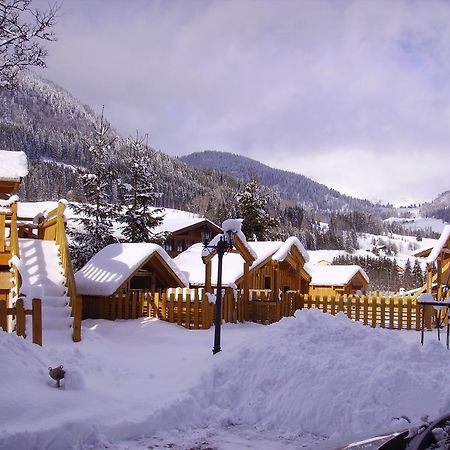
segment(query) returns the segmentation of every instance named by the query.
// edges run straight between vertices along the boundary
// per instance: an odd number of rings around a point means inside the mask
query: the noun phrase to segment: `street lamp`
[[[210,236],[209,229],[204,228],[202,235],[204,250],[209,249],[213,249],[216,251],[218,258],[218,267],[216,292],[215,315],[215,328],[213,354],[215,354],[221,351],[220,345],[222,316],[221,312],[222,292],[222,269],[223,257],[226,252],[232,250],[234,245],[234,239],[236,234],[240,229],[240,222],[236,221],[235,222],[239,223],[239,229],[227,228],[223,227],[227,222],[231,222],[231,218],[229,221],[225,221],[222,226],[224,233],[218,236],[208,243]]]

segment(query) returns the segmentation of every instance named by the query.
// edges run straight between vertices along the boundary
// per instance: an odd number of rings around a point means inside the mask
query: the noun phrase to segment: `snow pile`
[[[212,372],[203,378],[200,384],[204,389],[201,395],[192,395],[198,404],[197,414],[203,414],[205,424],[217,417],[222,424],[243,424],[284,434],[297,435],[304,432],[333,438],[385,430],[398,425],[393,418],[405,415],[416,421],[425,414],[435,417],[444,407],[449,408],[450,389],[444,375],[447,370],[450,353],[435,341],[423,349],[417,343],[405,344],[400,338],[399,334],[352,323],[342,314],[334,317],[315,310],[297,311],[298,318],[288,318],[261,331],[257,339],[247,343],[235,354],[221,354]]]
[[[212,434],[238,427],[269,431],[274,439],[274,449],[279,436],[298,441],[300,447],[305,435],[328,439],[330,449],[341,439],[406,427],[406,423],[393,419],[405,415],[415,421],[427,413],[432,419],[450,408],[450,388],[446,377],[450,355],[443,344],[429,338],[421,348],[419,341],[420,334],[376,329],[353,323],[342,314],[334,317],[315,310],[301,310],[296,316],[266,327],[249,324],[223,326],[222,352],[212,357],[213,330],[189,331],[175,325],[149,319],[130,321],[85,321],[84,340],[78,344],[40,348],[14,336],[0,333],[0,356],[2,363],[0,426],[0,448],[104,448],[119,440],[137,439],[182,431],[188,435],[200,428],[208,428]],[[48,377],[48,367],[63,364],[67,377],[59,391]]]
[[[28,171],[28,167],[26,154],[21,151],[14,151],[0,150],[0,180],[19,180],[27,175]]]

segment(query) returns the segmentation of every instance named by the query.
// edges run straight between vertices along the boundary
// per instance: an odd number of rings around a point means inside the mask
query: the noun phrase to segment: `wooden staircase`
[[[33,223],[33,218],[17,217],[17,203],[12,204],[9,208],[3,207],[0,212],[0,301],[6,302],[8,308],[11,301],[10,291],[15,300],[21,296],[23,290],[35,288],[33,292],[41,291],[43,307],[43,314],[42,321],[46,327],[56,328],[72,321],[72,338],[75,343],[81,340],[81,297],[77,295],[69,251],[64,218],[65,202],[60,201],[55,209],[49,212],[37,223]],[[46,257],[55,251],[58,255],[58,261],[63,288],[52,290],[48,279],[42,283],[45,274],[38,273],[30,277],[30,270],[31,258],[35,258],[34,263],[34,270],[44,271]],[[26,280],[27,286],[22,287],[21,270]],[[60,306],[69,306],[70,311],[67,315]],[[61,320],[60,324],[52,323]],[[44,284],[47,289],[41,289]],[[73,317],[68,321],[69,316]]]

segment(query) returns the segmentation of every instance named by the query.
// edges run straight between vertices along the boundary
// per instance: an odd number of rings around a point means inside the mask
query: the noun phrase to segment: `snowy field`
[[[436,339],[435,332],[427,334],[424,348],[419,345],[419,332],[393,331],[374,329],[350,322],[343,314],[335,317],[313,310],[297,311],[297,318],[288,318],[269,326],[251,324],[223,325],[222,352],[212,356],[213,329],[192,331],[154,319],[119,321],[84,320],[82,343],[44,343],[43,349],[13,335],[0,332],[0,359],[2,363],[2,382],[0,386],[0,449],[135,449],[154,448],[191,449],[334,449],[354,439],[407,427],[406,421],[394,418],[405,415],[415,422],[428,413],[431,419],[450,409],[450,388],[447,378],[450,354]],[[63,364],[67,375],[59,390],[48,376],[48,367]]]

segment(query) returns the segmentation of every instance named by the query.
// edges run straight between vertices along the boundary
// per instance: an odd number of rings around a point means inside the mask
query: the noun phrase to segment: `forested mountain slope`
[[[434,200],[432,202],[423,204],[421,208],[421,212],[424,216],[429,217],[434,217],[450,223],[450,190],[442,193]]]
[[[214,151],[203,151],[180,157],[180,160],[196,167],[208,168],[217,170],[243,180],[256,178],[259,183],[268,187],[279,193],[282,198],[293,200],[305,206],[325,212],[356,210],[363,210],[378,214],[387,214],[386,208],[381,207],[370,202],[340,194],[339,192],[300,174],[273,168],[252,159],[242,156],[230,153]]]
[[[17,90],[0,89],[0,148],[25,152],[29,158],[30,171],[25,180],[20,194],[22,199],[32,201],[55,199],[65,197],[71,200],[84,200],[76,168],[88,168],[92,162],[88,149],[91,144],[95,124],[98,118],[90,107],[82,104],[68,92],[55,84],[29,72],[20,75]],[[153,183],[155,191],[163,194],[159,201],[159,205],[195,211],[218,220],[223,216],[233,213],[234,194],[241,189],[242,182],[229,176],[193,168],[174,158],[150,148],[153,161],[154,177]],[[111,148],[110,161],[111,170],[119,177],[127,177],[127,168],[123,166],[121,155],[126,145],[126,140],[112,130],[112,136],[116,138]],[[269,193],[273,205],[277,205],[280,201],[275,193]],[[117,195],[112,182],[111,201],[117,201]]]

